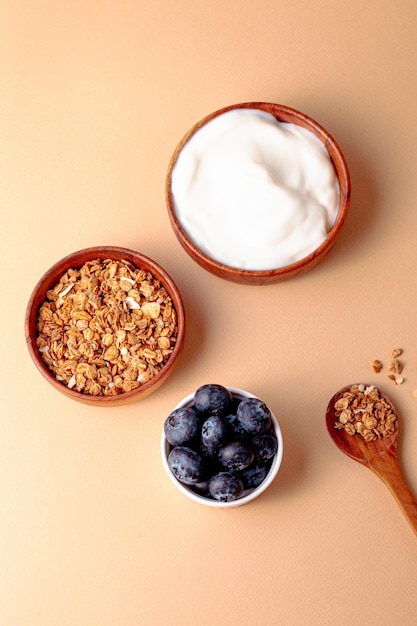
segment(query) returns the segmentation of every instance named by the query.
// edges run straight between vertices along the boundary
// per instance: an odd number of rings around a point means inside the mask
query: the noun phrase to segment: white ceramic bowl
[[[186,485],[178,481],[172,472],[168,464],[168,456],[172,447],[167,440],[163,429],[161,439],[161,452],[162,462],[168,476],[177,489],[193,501],[208,506],[216,508],[231,508],[243,505],[249,503],[263,493],[271,484],[278,472],[282,461],[283,453],[283,440],[282,433],[277,419],[271,410],[271,416],[278,443],[278,449],[267,475],[261,484],[257,487],[251,490],[244,491],[242,496],[235,500],[227,502],[223,502],[208,498],[198,494]],[[240,400],[246,398],[256,398],[257,396],[244,390],[227,386],[233,397]],[[192,406],[194,399],[194,392],[184,398],[175,406],[173,410],[184,407]]]

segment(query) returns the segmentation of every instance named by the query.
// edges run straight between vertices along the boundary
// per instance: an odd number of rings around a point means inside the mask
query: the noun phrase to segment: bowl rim
[[[157,389],[172,371],[182,351],[186,325],[184,304],[178,288],[168,272],[158,263],[147,255],[129,248],[117,246],[94,246],[75,251],[65,256],[48,268],[38,280],[31,293],[26,307],[24,325],[26,344],[31,358],[40,373],[53,387],[68,397],[90,405],[99,406],[108,406],[115,404],[145,397]],[[57,379],[44,362],[36,346],[37,331],[36,326],[39,307],[46,300],[46,292],[56,284],[67,269],[80,267],[85,263],[95,259],[127,260],[137,267],[143,262],[144,266],[167,290],[173,303],[177,318],[177,339],[170,357],[162,369],[151,379],[136,389],[113,396],[95,396],[71,389]]]
[[[271,484],[277,475],[281,465],[283,456],[283,438],[281,428],[278,420],[274,412],[270,408],[271,416],[278,442],[278,449],[271,466],[267,475],[260,485],[234,501],[226,502],[222,502],[210,499],[196,493],[186,486],[177,480],[170,470],[168,463],[169,444],[165,436],[163,427],[160,442],[160,449],[163,466],[169,478],[179,491],[195,502],[214,508],[232,508],[247,504],[262,494]],[[241,399],[252,398],[261,399],[249,391],[238,388],[226,386],[233,396]],[[192,404],[195,391],[182,399],[172,410],[174,410]]]
[[[304,271],[307,266],[314,266],[333,246],[346,219],[350,203],[351,187],[350,173],[343,152],[335,140],[325,128],[311,117],[292,107],[270,102],[243,102],[226,106],[216,110],[200,119],[186,132],[175,148],[168,165],[165,182],[165,200],[170,221],[177,238],[184,249],[192,259],[205,269],[218,276],[237,282],[260,284],[282,280],[290,275],[294,276]],[[198,247],[184,229],[176,213],[171,191],[172,173],[180,152],[189,139],[204,125],[220,115],[236,109],[251,109],[260,110],[271,114],[280,122],[292,122],[312,132],[322,143],[327,150],[336,171],[339,187],[339,206],[336,219],[322,244],[307,256],[291,264],[271,269],[259,270],[252,270],[231,266],[215,259]]]

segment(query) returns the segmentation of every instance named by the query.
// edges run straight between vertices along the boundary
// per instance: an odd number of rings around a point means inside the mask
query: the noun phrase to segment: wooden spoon
[[[337,430],[334,425],[337,420],[334,407],[335,403],[345,392],[350,390],[352,384],[336,392],[329,402],[326,413],[326,423],[329,434],[338,448],[345,454],[369,468],[384,482],[391,492],[414,531],[417,535],[417,502],[405,481],[398,464],[397,448],[398,444],[398,428],[391,436],[383,437],[371,442],[366,442],[359,434],[351,435],[347,434],[345,430]],[[389,398],[379,390],[381,398],[389,404],[398,421],[398,413]]]

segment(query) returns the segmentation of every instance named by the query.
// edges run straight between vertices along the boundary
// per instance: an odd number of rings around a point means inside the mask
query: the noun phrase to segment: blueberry
[[[201,433],[201,441],[206,450],[209,455],[214,453],[217,449],[226,439],[228,431],[225,421],[219,415],[213,415],[205,420],[202,426]]]
[[[234,441],[220,448],[218,455],[220,462],[225,468],[231,471],[241,471],[253,462],[254,456],[254,452],[245,443],[238,441]]]
[[[224,471],[223,467],[220,463],[218,457],[217,452],[210,454],[204,446],[200,446],[197,451],[200,455],[202,459],[203,463],[202,473],[204,477],[204,480],[208,480],[212,476],[220,471]]]
[[[189,485],[200,483],[203,478],[203,462],[201,456],[196,451],[184,446],[176,446],[170,451],[168,458],[168,464],[174,476],[182,483]]]
[[[260,485],[267,475],[269,467],[266,465],[258,464],[254,464],[239,473],[239,477],[242,481],[244,489],[252,489]]]
[[[255,434],[267,431],[271,424],[271,412],[264,402],[256,398],[244,398],[240,403],[237,410],[237,419],[245,430],[250,433]]]
[[[190,486],[193,491],[198,494],[205,497],[210,497],[208,486],[209,482],[210,481],[207,480],[194,484]]]
[[[278,447],[278,443],[275,435],[271,433],[263,433],[255,436],[251,440],[251,446],[255,454],[255,458],[259,461],[264,462],[273,458],[277,451]]]
[[[237,421],[236,412],[231,411],[226,413],[226,414],[223,418],[227,426],[229,426],[232,431],[235,429],[236,425],[239,425]]]
[[[195,409],[188,407],[184,407],[182,408],[174,409],[166,419],[164,425],[164,429],[165,437],[171,445],[181,445],[191,440],[198,434],[199,424],[199,417]]]
[[[238,477],[226,472],[220,472],[214,476],[209,480],[208,487],[210,495],[215,499],[219,501],[226,502],[232,501],[240,497],[243,491],[243,486],[242,482]]]
[[[245,430],[238,420],[236,414],[237,413],[229,413],[223,418],[228,428],[229,433],[229,437],[231,440],[242,441],[249,441],[250,437],[249,433]]]
[[[214,414],[221,415],[225,413],[232,400],[232,396],[228,389],[223,386],[216,384],[205,384],[198,388],[194,395],[194,404],[197,410],[212,415]]]
[[[262,401],[252,397],[243,399],[234,398],[226,387],[214,384],[206,384],[198,388],[194,395],[193,402],[190,406],[173,410],[164,422],[164,432],[171,450],[168,456],[168,464],[174,477],[194,492],[203,497],[226,502],[234,500],[260,485],[267,476],[278,448],[278,444],[270,410]]]

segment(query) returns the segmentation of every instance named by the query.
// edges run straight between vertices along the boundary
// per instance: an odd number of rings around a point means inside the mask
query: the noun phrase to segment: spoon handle
[[[398,465],[397,459],[393,456],[388,455],[382,459],[382,457],[374,463],[370,463],[369,467],[378,475],[389,489],[394,497],[407,520],[417,535],[417,502],[413,494],[407,484]]]

